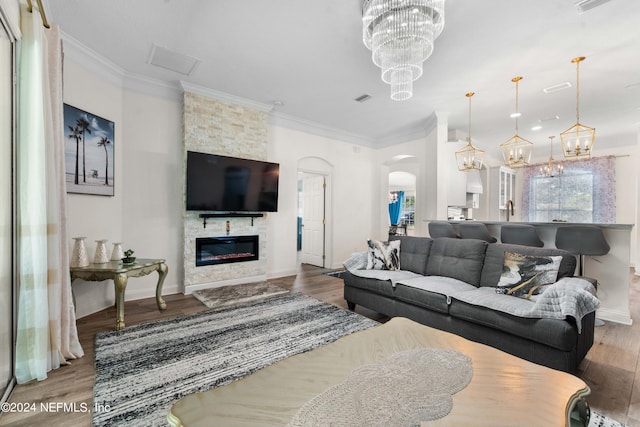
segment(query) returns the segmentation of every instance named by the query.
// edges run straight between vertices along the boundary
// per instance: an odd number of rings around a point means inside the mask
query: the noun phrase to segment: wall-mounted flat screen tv
[[[276,212],[278,203],[279,164],[267,162],[190,151],[187,154],[186,177],[186,210],[230,212]]]

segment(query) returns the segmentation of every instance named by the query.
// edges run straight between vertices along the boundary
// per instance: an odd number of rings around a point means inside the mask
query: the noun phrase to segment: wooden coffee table
[[[124,316],[124,299],[127,282],[129,277],[139,277],[144,276],[156,271],[158,272],[158,281],[156,287],[156,301],[159,310],[166,310],[166,304],[162,296],[162,288],[168,269],[164,259],[138,259],[132,264],[126,265],[119,261],[112,261],[100,264],[91,264],[86,267],[71,267],[70,270],[72,284],[75,279],[80,279],[88,281],[102,281],[110,279],[114,281],[115,292],[116,316],[116,324],[115,329],[119,330],[125,327]]]
[[[524,425],[529,426],[555,426],[570,425],[571,410],[591,391],[581,379],[572,375],[529,362],[488,346],[470,341],[455,335],[428,327],[404,318],[395,318],[380,326],[343,337],[335,342],[306,353],[294,356],[267,367],[236,382],[201,393],[191,394],[176,402],[171,408],[167,418],[171,426],[198,427],[217,425],[229,427],[253,425],[268,426],[285,426],[305,403],[332,386],[341,383],[349,372],[363,365],[377,363],[400,351],[422,348],[452,348],[465,354],[473,360],[473,378],[468,386],[453,396],[453,410],[442,419],[429,422],[428,426],[475,426],[479,425],[504,426]]]

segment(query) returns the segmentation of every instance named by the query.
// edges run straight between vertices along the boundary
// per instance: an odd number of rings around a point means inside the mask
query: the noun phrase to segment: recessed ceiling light
[[[519,112],[514,113],[510,114],[510,117],[513,118],[517,118],[521,116],[522,114]]]
[[[572,86],[570,82],[565,82],[559,84],[548,87],[543,89],[543,92],[549,94],[549,93],[553,93],[559,91],[570,88]]]
[[[542,126],[540,125],[536,125],[532,127],[531,128],[532,131],[537,131],[542,129]]]
[[[557,115],[553,115],[548,117],[539,119],[538,122],[541,123],[557,120],[559,119],[559,116]]]

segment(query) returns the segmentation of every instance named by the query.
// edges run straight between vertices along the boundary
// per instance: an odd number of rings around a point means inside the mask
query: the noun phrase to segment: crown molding
[[[63,31],[61,31],[61,36],[63,44],[63,52],[65,59],[69,59],[109,82],[119,87],[122,87],[126,72],[120,67],[105,58],[79,41]]]
[[[424,120],[411,127],[405,128],[398,132],[393,133],[375,140],[374,147],[379,148],[383,148],[427,137],[437,126],[438,120],[436,113],[432,113]]]
[[[308,120],[282,113],[273,111],[269,116],[269,124],[283,127],[320,136],[368,147],[373,147],[375,143],[374,139],[366,138],[361,135],[347,132],[343,130],[324,125]]]
[[[183,91],[193,93],[225,102],[242,106],[264,112],[269,112],[273,109],[273,105],[263,103],[249,99],[208,88],[183,81],[179,81],[180,85]]]
[[[66,33],[62,32],[63,47],[65,58],[71,60],[106,81],[120,88],[143,94],[172,100],[178,102],[180,101],[181,91],[176,83],[171,83],[128,72],[122,68],[110,61]]]

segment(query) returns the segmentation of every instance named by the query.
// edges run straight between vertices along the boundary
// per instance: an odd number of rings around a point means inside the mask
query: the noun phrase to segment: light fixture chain
[[[516,86],[516,97],[515,114],[516,112],[515,122],[516,136],[518,133],[518,125],[519,107],[518,103],[519,85],[519,78],[516,78],[515,82]]]
[[[579,86],[580,88],[579,81],[579,65],[581,61],[577,59],[576,64],[576,122],[580,124],[579,115]]]

